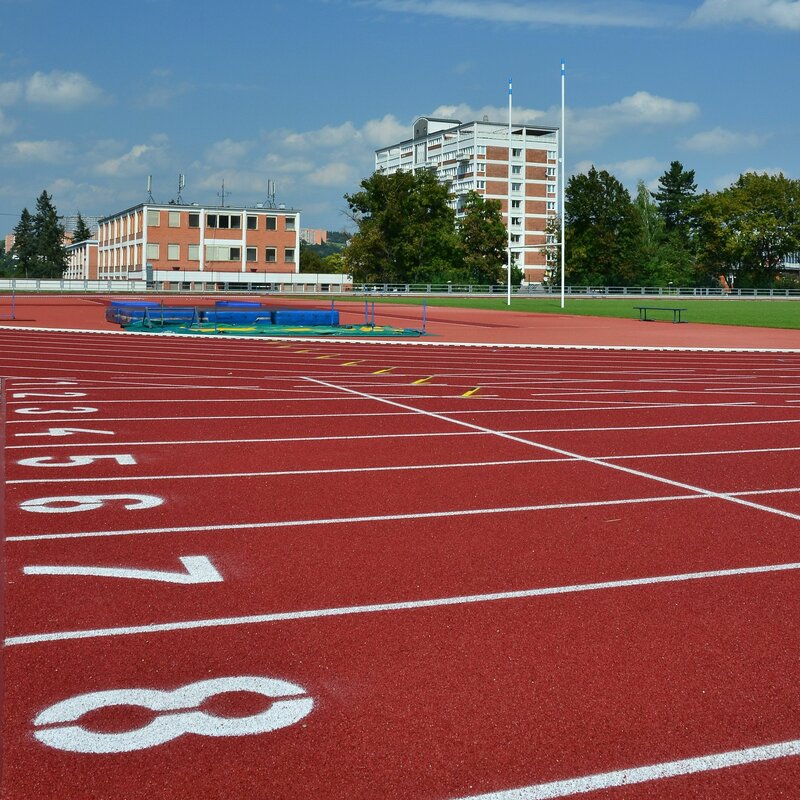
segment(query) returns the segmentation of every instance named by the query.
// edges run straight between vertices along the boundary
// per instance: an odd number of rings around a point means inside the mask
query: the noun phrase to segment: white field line
[[[5,542],[28,542],[44,540],[57,540],[159,534],[185,533],[252,529],[266,529],[384,522],[389,521],[448,518],[512,513],[563,510],[579,508],[599,508],[615,506],[680,501],[691,501],[709,499],[705,494],[685,494],[621,499],[473,509],[459,509],[444,511],[397,513],[397,514],[294,520],[243,522],[221,524],[92,531],[14,536],[8,536]],[[800,487],[747,490],[727,493],[731,497],[800,493]]]
[[[176,526],[114,530],[86,531],[67,533],[37,534],[6,537],[5,542],[24,542],[140,535],[254,529],[264,529],[368,523],[403,520],[431,519],[540,511],[560,510],[576,508],[589,508],[686,500],[706,499],[702,494],[662,496],[596,501],[471,509],[459,509],[443,511],[399,513],[395,514],[294,520],[245,522],[206,525]]]
[[[679,408],[708,408],[712,410],[723,408],[754,408],[751,403],[734,402],[730,403],[698,404],[663,404],[556,408],[494,409],[484,411],[464,409],[460,411],[444,412],[424,412],[427,414],[511,413],[537,414],[606,411],[655,410]],[[46,421],[63,423],[112,422],[123,422],[132,423],[154,421],[177,421],[253,419],[273,419],[275,415],[196,415],[173,417],[132,417],[112,418],[94,417],[88,418],[84,416],[72,418],[59,417],[52,420],[40,419],[46,415],[42,413],[35,419],[22,419],[8,420],[7,425],[23,425],[40,424]],[[289,399],[293,402],[318,401],[343,402],[343,397],[337,396],[289,398],[263,398],[258,402],[284,402]],[[406,395],[397,397],[406,399],[455,400],[454,396],[426,396]],[[296,418],[321,418],[332,419],[332,414],[323,415],[296,415]],[[707,424],[712,425],[737,423],[696,423],[687,426],[703,427]],[[382,397],[381,402],[402,406]],[[651,426],[656,429],[685,426]],[[357,415],[341,414],[334,418],[344,418]],[[78,398],[83,402],[95,402],[90,399]],[[367,400],[369,396],[356,399]],[[774,408],[783,408],[783,406],[774,406]],[[530,432],[524,430],[513,432]],[[39,407],[37,402],[34,407]],[[768,406],[757,406],[763,408]]]
[[[631,468],[620,464],[604,461],[538,442],[534,442],[509,434],[493,430],[467,422],[384,399],[371,397],[382,402],[409,410],[414,410],[425,416],[450,422],[459,426],[493,435],[563,456],[576,458],[586,463],[591,464],[660,483],[676,488],[696,492],[703,495],[800,521],[800,515],[711,490]],[[358,396],[372,397],[345,387],[338,387],[344,392]],[[306,377],[307,381],[317,384],[325,383],[314,378]],[[330,388],[336,385],[327,383]]]
[[[750,354],[767,353],[779,356],[800,353],[799,348],[735,348],[605,345],[539,344],[501,344],[489,342],[470,343],[426,340],[360,339],[337,338],[336,346],[351,345],[381,347],[420,347],[468,349],[488,349],[502,352],[517,350],[550,351],[628,352],[635,353],[661,352],[666,353],[730,354],[741,353]],[[194,341],[193,337],[184,335],[165,332],[152,333],[108,330],[67,329],[35,327],[0,326],[0,331],[30,331],[48,334],[64,333],[78,336],[91,335],[99,338],[116,336],[157,338],[157,342],[172,339]],[[318,337],[252,337],[236,336],[236,345],[251,341],[289,343],[321,344]],[[201,340],[211,345],[210,338]]]
[[[338,441],[437,437],[480,436],[496,434],[578,433],[708,428],[759,425],[800,424],[800,418],[788,420],[778,420],[708,423],[695,423],[668,425],[569,428],[552,428],[524,429],[487,433],[477,430],[423,433],[377,434],[363,434],[307,437],[285,437],[196,440],[175,440],[127,442],[101,442],[91,443],[91,447],[106,447],[166,445],[198,445],[252,443],[285,443],[311,441]],[[262,419],[266,417],[243,417],[141,418],[133,421],[180,421],[204,419]],[[47,448],[87,448],[87,443],[76,443],[54,444],[46,441]],[[42,443],[37,444],[9,445],[5,449],[29,449],[33,447],[43,447]],[[109,420],[89,420],[84,418],[73,421],[85,423],[107,421]],[[28,435],[16,432],[15,437]],[[524,440],[526,444],[531,445],[530,441]],[[59,425],[65,421],[58,420]],[[51,420],[51,425],[57,421]]]
[[[800,739],[765,745],[630,768],[531,785],[517,788],[461,797],[456,800],[550,800],[554,798],[563,798],[617,787],[621,787],[681,776],[701,773],[800,755]]]
[[[6,485],[88,483],[124,482],[168,480],[299,476],[304,475],[323,475],[424,470],[463,469],[498,466],[566,463],[581,460],[569,457],[552,457],[547,458],[424,464],[377,466],[350,468],[311,469],[222,473],[136,475],[69,478],[41,478],[8,480]],[[688,458],[697,457],[793,452],[800,451],[800,446],[794,447],[760,448],[727,450],[632,454],[626,455],[599,455],[594,457],[604,461],[616,461],[640,459]]]
[[[724,578],[800,570],[800,563],[785,563],[720,570],[716,570],[581,584],[407,601],[230,617],[108,628],[55,632],[8,637],[4,643],[9,646],[78,639],[166,632],[204,628],[257,624],[397,611],[406,611],[419,609],[525,599],[558,595]]]

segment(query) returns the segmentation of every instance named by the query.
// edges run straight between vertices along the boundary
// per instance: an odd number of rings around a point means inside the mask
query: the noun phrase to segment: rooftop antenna
[[[181,193],[185,185],[185,178],[184,174],[179,174],[178,179],[178,188],[176,200],[177,204],[183,204],[182,194]]]
[[[149,175],[147,181],[147,185],[148,203],[154,203],[154,199],[152,193],[152,175]]]
[[[268,179],[267,184],[267,197],[265,205],[269,208],[275,208],[275,198],[276,194],[275,183],[273,179]]]
[[[221,192],[216,193],[221,199],[221,206],[225,208],[225,199],[226,195],[224,178],[222,182]],[[227,194],[231,194],[228,191]]]

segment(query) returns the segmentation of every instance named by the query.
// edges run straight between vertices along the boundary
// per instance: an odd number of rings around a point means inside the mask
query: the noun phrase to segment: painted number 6
[[[158,746],[188,733],[213,737],[241,736],[264,733],[294,724],[307,715],[313,709],[313,700],[301,686],[278,679],[255,676],[232,676],[190,683],[173,691],[146,689],[122,689],[88,693],[61,701],[44,710],[34,719],[34,736],[45,745],[68,752],[106,754],[128,752]],[[142,727],[122,733],[105,733],[88,730],[79,724],[71,724],[88,712],[114,705],[139,706],[154,712],[164,712]],[[252,692],[274,700],[268,709],[250,716],[227,718],[196,709],[207,699],[226,692]]]

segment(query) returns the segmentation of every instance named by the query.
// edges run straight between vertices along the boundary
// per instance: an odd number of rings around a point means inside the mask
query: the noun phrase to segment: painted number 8
[[[84,694],[58,702],[41,712],[34,721],[34,736],[41,742],[53,748],[70,752],[103,754],[135,751],[160,745],[187,733],[216,737],[239,736],[264,733],[294,724],[307,715],[313,709],[313,699],[307,696],[304,687],[282,680],[256,676],[234,676],[195,682],[171,691],[144,689],[126,689],[102,691]],[[139,706],[154,712],[164,712],[142,727],[122,733],[105,733],[88,730],[79,724],[71,724],[88,712],[114,705]],[[244,717],[226,718],[196,709],[207,699],[225,692],[253,692],[274,700],[269,708],[259,713]]]

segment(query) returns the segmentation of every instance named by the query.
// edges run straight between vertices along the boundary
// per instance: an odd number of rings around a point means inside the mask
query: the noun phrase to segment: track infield
[[[800,775],[800,353],[434,347],[380,343],[193,340],[84,333],[0,330],[5,450],[3,798],[170,798],[380,798],[514,800],[541,798],[775,798],[796,796]]]

